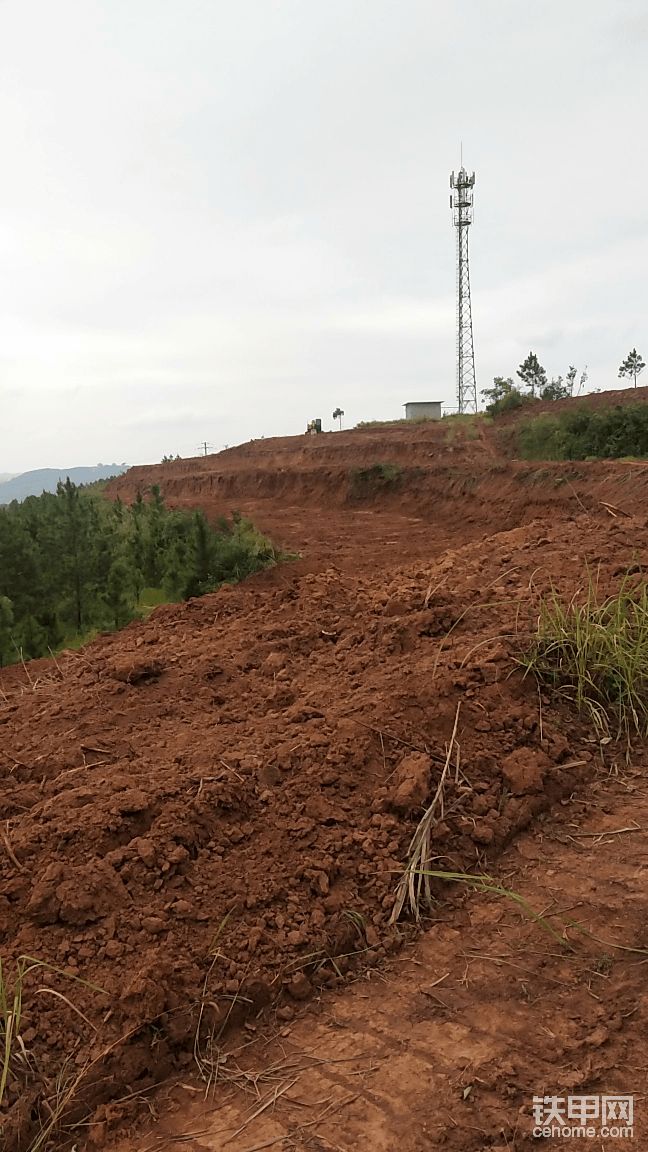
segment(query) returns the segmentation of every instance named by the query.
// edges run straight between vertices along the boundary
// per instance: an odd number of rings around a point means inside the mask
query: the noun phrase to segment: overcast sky
[[[455,238],[449,206],[449,172],[463,163],[477,174],[470,254],[477,386],[487,387],[495,374],[511,375],[532,349],[552,376],[588,364],[589,388],[619,387],[618,366],[633,346],[647,354],[648,214],[646,144],[648,9],[644,0],[184,0],[0,0],[0,398],[0,471],[125,461],[154,463],[166,453],[194,456],[204,439],[216,449],[252,438],[301,432],[314,416],[331,428],[334,407],[345,409],[345,423],[399,417],[407,400],[436,399],[455,404]]]

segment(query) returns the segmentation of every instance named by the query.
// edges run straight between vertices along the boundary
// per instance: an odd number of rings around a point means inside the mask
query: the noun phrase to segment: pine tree
[[[61,539],[61,560],[60,571],[62,588],[68,595],[71,620],[79,633],[88,622],[88,610],[91,543],[89,500],[81,498],[79,490],[67,477],[65,484],[59,481],[57,487],[59,528]]]
[[[46,629],[40,625],[33,615],[29,614],[22,618],[18,626],[13,629],[12,640],[16,653],[21,654],[24,659],[32,659],[48,655],[48,638]]]
[[[8,597],[0,595],[0,666],[3,666],[11,649],[11,628],[14,621],[13,606]]]
[[[131,585],[136,602],[138,602],[145,584],[144,573],[144,542],[141,518],[133,509],[133,514],[130,518],[130,529],[126,543],[126,553],[131,576]]]
[[[210,539],[211,533],[206,519],[203,513],[195,512],[193,518],[193,529],[188,552],[188,577],[183,594],[183,600],[203,594],[214,580],[211,572],[213,555],[213,550]]]
[[[637,388],[637,378],[646,366],[634,347],[620,367],[618,374],[619,378],[630,377],[634,378],[634,387]]]
[[[545,369],[539,362],[537,355],[531,352],[518,369],[517,374],[529,389],[532,397],[540,393],[543,388],[547,386],[547,375]]]
[[[45,590],[42,567],[40,560],[38,545],[21,522],[17,510],[21,507],[16,504],[6,510],[0,509],[0,594],[8,597],[12,602],[15,619],[18,620],[24,614],[36,611],[43,602]]]
[[[129,578],[129,573],[127,565],[123,560],[117,559],[112,563],[103,593],[103,598],[110,611],[111,622],[117,630],[133,619],[135,614],[128,598]]]
[[[151,587],[159,587],[162,582],[164,567],[164,542],[163,507],[154,502],[146,505],[146,512],[143,561],[143,571],[147,585]]]

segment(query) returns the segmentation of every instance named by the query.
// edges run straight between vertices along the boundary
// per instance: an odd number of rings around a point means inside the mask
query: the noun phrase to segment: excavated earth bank
[[[433,833],[440,868],[460,871],[490,868],[509,843],[541,814],[581,790],[620,759],[614,744],[601,750],[584,724],[522,677],[515,661],[533,630],[540,596],[552,587],[570,597],[586,580],[586,563],[598,571],[602,592],[612,591],[648,545],[644,468],[627,463],[527,466],[498,458],[493,432],[471,441],[428,425],[255,443],[203,460],[133,470],[113,483],[108,495],[128,500],[156,481],[170,505],[201,506],[210,514],[238,508],[303,558],[201,599],[158,608],[147,621],[99,638],[84,651],[0,672],[1,794],[0,947],[6,973],[23,954],[53,966],[34,970],[25,980],[21,1034],[29,1066],[15,1062],[5,1100],[5,1148],[26,1149],[38,1126],[80,1077],[67,1122],[84,1121],[71,1138],[78,1150],[99,1146],[135,1116],[153,1085],[191,1070],[195,1047],[203,1052],[247,1021],[265,1020],[282,1027],[307,1003],[394,956],[413,932],[406,918],[389,927],[394,887],[418,819],[435,791],[459,707],[456,749],[444,794],[445,814]],[[398,480],[360,493],[348,470],[379,462],[400,465]]]

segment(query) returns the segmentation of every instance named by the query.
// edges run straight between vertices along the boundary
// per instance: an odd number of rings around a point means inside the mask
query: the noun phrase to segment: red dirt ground
[[[444,887],[434,925],[417,938],[407,916],[389,927],[394,889],[413,831],[438,782],[459,706],[457,741],[434,841],[440,868],[497,872],[538,911],[566,911],[603,940],[646,948],[644,749],[634,749],[629,767],[617,745],[600,746],[585,723],[523,679],[514,661],[533,630],[539,599],[552,585],[568,597],[583,585],[588,563],[610,592],[648,546],[645,466],[619,463],[529,465],[500,458],[492,428],[474,439],[427,424],[255,442],[208,458],[133,470],[111,484],[109,495],[127,500],[157,481],[168,503],[223,514],[235,507],[302,558],[200,600],[158,608],[149,618],[66,656],[0,672],[1,749],[0,944],[6,973],[23,954],[48,963],[25,978],[21,1038],[5,1099],[5,1148],[23,1152],[54,1110],[67,1100],[68,1145],[88,1151],[119,1138],[122,1149],[285,1147],[363,1149],[522,1149],[532,1144],[532,1095],[635,1093],[636,1110],[645,1085],[646,958],[565,929],[568,949],[501,899]],[[380,462],[401,466],[395,485],[359,494],[349,470]],[[228,1049],[209,1108],[196,1104],[195,1051],[206,1065]],[[244,1091],[256,1075],[261,1103],[280,1088],[286,1100],[251,1120]],[[161,1124],[134,1132],[146,1100]],[[303,1109],[325,1099],[315,1118]],[[584,1137],[581,1148],[608,1147]]]

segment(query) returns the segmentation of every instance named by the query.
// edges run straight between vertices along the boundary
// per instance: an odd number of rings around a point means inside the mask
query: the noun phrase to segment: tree
[[[482,395],[489,399],[491,405],[496,403],[513,390],[515,386],[512,378],[494,377],[493,384],[493,388],[485,389],[480,390]]]
[[[14,616],[17,621],[25,614],[36,612],[47,598],[42,561],[37,542],[26,528],[23,519],[23,506],[16,504],[7,509],[0,509],[0,596],[7,596],[12,603]]]
[[[11,601],[6,596],[0,595],[0,666],[4,665],[4,660],[11,647],[11,628],[14,621],[13,606]]]
[[[167,510],[159,486],[151,486],[146,501],[140,492],[132,507],[107,502],[97,489],[77,487],[68,479],[54,494],[48,493],[0,508],[0,663],[37,657],[57,648],[72,631],[85,638],[90,627],[121,627],[135,616],[144,585],[163,590],[174,598],[210,592],[224,580],[238,580],[278,559],[273,546],[237,513],[232,513],[233,527],[223,516],[210,525],[201,513]]]
[[[546,371],[543,366],[539,363],[537,355],[531,352],[526,359],[517,370],[517,374],[530,390],[531,396],[535,398],[537,391],[538,395],[544,387],[548,384]]]
[[[67,477],[64,485],[60,480],[57,486],[57,507],[59,525],[61,590],[68,594],[70,617],[79,633],[87,622],[88,599],[92,553],[91,542],[92,538],[91,509],[90,502],[80,496],[79,488]]]
[[[145,535],[143,539],[144,552],[143,561],[143,573],[149,587],[161,587],[164,568],[165,541],[164,536],[164,521],[166,510],[159,486],[154,484],[149,489],[153,499],[145,505]]]
[[[187,546],[182,540],[175,540],[172,544],[168,554],[163,581],[163,587],[166,595],[172,602],[181,599],[183,591],[187,584]]]
[[[646,366],[635,349],[633,349],[620,367],[618,374],[619,378],[628,377],[634,377],[634,387],[637,388],[637,378]]]
[[[110,613],[111,622],[117,630],[134,618],[134,613],[127,594],[129,585],[129,572],[126,563],[120,559],[116,559],[111,565],[102,595]]]
[[[165,509],[164,500],[159,485],[155,484],[149,486],[149,490],[153,498],[152,503],[152,507],[157,511],[162,511]]]
[[[188,566],[187,577],[183,594],[183,599],[201,595],[210,590],[214,581],[213,568],[214,553],[213,540],[206,517],[203,512],[197,511],[193,514],[192,523],[193,530],[189,543],[187,562]]]
[[[12,639],[16,652],[23,658],[33,659],[47,655],[48,649],[48,638],[46,629],[40,625],[34,616],[30,614],[23,617],[19,624],[12,633]]]
[[[144,539],[142,529],[142,519],[140,513],[135,511],[135,505],[131,506],[132,517],[130,521],[130,529],[126,541],[126,554],[129,562],[131,574],[131,586],[134,596],[135,602],[138,603],[145,584],[143,571],[145,564],[145,554]]]
[[[333,419],[339,419],[340,431],[342,428],[342,418],[345,413],[341,408],[337,407],[333,413]]]
[[[568,390],[569,395],[572,396],[577,372],[577,368],[571,364],[568,371],[566,375],[566,386]]]
[[[489,414],[493,415],[516,408],[526,402],[528,398],[516,387],[512,378],[494,377],[493,388],[481,390],[481,394],[489,400],[486,410]]]
[[[564,385],[562,375],[557,378],[552,378],[551,382],[545,385],[542,389],[540,394],[540,398],[546,400],[557,400],[566,398],[571,395],[571,391],[569,383]]]

